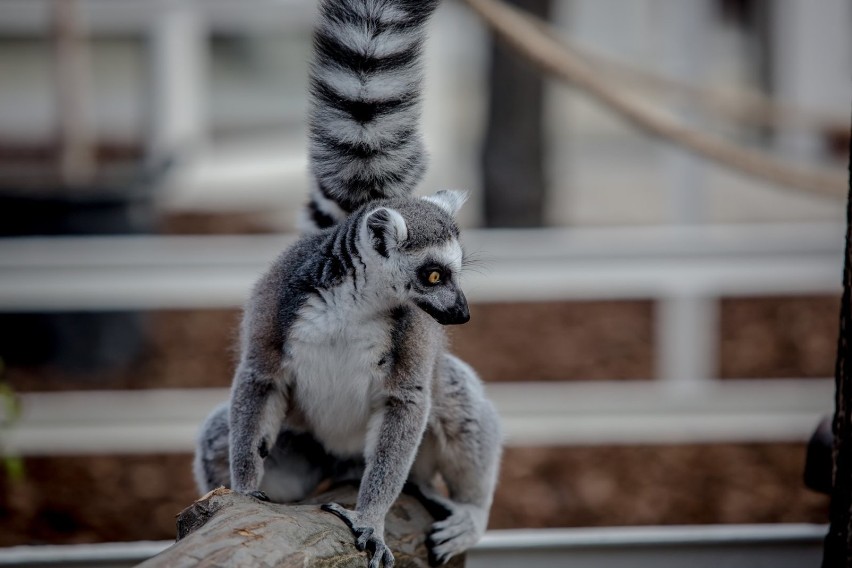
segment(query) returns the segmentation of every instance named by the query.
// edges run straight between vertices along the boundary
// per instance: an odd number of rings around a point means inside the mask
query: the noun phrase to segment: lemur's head
[[[459,278],[464,256],[454,215],[467,199],[466,193],[446,190],[427,197],[390,199],[370,206],[361,223],[361,236],[369,245],[373,262],[372,274],[379,276],[379,283],[388,293],[396,296],[399,300],[412,302],[442,325],[466,323],[470,318],[468,304],[460,286]]]

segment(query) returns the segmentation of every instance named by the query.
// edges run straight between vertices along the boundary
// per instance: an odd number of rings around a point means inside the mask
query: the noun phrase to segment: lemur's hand
[[[347,509],[336,503],[328,503],[321,506],[322,510],[335,514],[344,521],[356,537],[356,547],[361,550],[369,549],[373,554],[368,568],[393,568],[394,560],[392,553],[383,540],[383,530],[361,519],[358,512]]]
[[[260,490],[256,490],[246,493],[250,496],[261,501],[271,502],[270,498],[266,494],[266,493]]]

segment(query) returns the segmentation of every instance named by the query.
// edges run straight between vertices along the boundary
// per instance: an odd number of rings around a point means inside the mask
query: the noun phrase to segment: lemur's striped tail
[[[425,171],[426,158],[419,128],[421,86],[423,77],[421,55],[427,21],[439,0],[322,0],[314,41],[315,56],[311,72],[310,148],[311,171],[315,183],[306,212],[306,227],[322,228],[335,224],[361,205],[373,200],[410,194]]]

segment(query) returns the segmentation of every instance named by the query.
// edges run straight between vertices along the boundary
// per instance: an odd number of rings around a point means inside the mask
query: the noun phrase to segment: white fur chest
[[[319,298],[313,297],[300,309],[298,317],[288,337],[286,365],[292,373],[294,383],[292,403],[299,409],[313,434],[329,450],[339,455],[359,455],[363,453],[370,418],[382,401],[384,371],[382,357],[389,350],[390,322],[381,310],[353,305],[351,288],[343,286]]]

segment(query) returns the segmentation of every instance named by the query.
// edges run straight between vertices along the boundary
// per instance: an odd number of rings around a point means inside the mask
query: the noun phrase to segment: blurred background
[[[472,322],[452,331],[453,350],[478,369],[505,420],[507,447],[490,525],[491,529],[695,524],[826,523],[828,498],[803,486],[805,444],[822,416],[831,412],[844,230],[843,187],[832,197],[737,173],[635,129],[595,99],[543,75],[513,52],[496,44],[480,20],[463,2],[447,0],[431,23],[423,124],[432,161],[421,191],[463,187],[473,193],[461,216],[468,248],[480,262],[464,279],[472,305]],[[209,409],[228,395],[240,307],[253,281],[291,237],[308,189],[306,146],[307,75],[315,2],[308,0],[2,0],[0,11],[0,345],[3,399],[0,546],[173,539],[175,514],[197,497],[190,466],[195,431]],[[594,58],[611,88],[648,108],[737,148],[760,149],[786,165],[805,164],[841,176],[848,155],[852,57],[852,4],[845,0],[516,0],[514,4],[551,21],[561,37]],[[749,106],[755,98],[778,111],[765,121]],[[733,112],[721,113],[701,100],[723,100]]]

